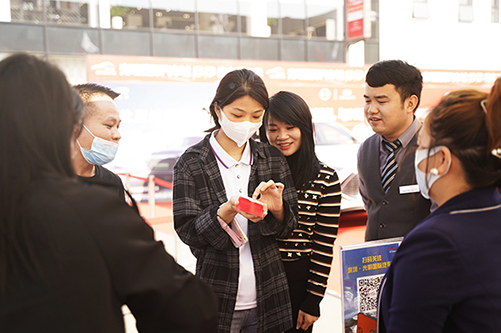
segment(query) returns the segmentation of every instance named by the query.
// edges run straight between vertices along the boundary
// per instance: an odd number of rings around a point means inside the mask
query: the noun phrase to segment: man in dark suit
[[[374,64],[368,71],[366,77],[364,114],[370,126],[376,134],[368,138],[360,147],[358,153],[358,171],[360,182],[360,191],[368,216],[365,241],[403,236],[415,227],[430,211],[430,201],[425,199],[421,195],[415,178],[414,165],[414,154],[417,147],[417,134],[422,125],[415,116],[415,112],[419,105],[422,88],[422,75],[417,68],[399,60],[388,60]]]

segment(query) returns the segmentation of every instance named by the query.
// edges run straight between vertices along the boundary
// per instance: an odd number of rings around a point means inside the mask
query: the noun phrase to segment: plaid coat
[[[196,274],[211,286],[219,299],[219,321],[218,332],[229,332],[235,306],[239,275],[239,250],[233,246],[228,235],[221,227],[216,217],[219,206],[228,200],[216,159],[210,147],[208,134],[202,141],[186,150],[174,167],[173,202],[174,223],[175,229],[182,241],[189,245],[197,259]],[[297,197],[288,165],[281,152],[269,145],[250,140],[254,161],[252,165],[248,188],[250,197],[260,181],[272,180],[285,184],[283,195],[285,215],[284,223],[278,223],[271,213],[258,223],[248,223],[248,234],[255,271],[258,315],[258,332],[282,333],[293,326],[287,281],[277,243],[276,238],[286,238],[297,225]]]

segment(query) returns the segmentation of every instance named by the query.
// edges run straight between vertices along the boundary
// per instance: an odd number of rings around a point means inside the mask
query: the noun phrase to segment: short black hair
[[[86,106],[84,115],[84,119],[88,119],[99,111],[98,110],[91,101],[92,97],[97,96],[104,95],[109,97],[113,100],[119,96],[120,94],[107,87],[93,83],[86,83],[84,84],[74,85],[73,87],[78,93],[85,105]]]
[[[381,87],[387,84],[391,84],[394,85],[401,98],[402,103],[408,98],[415,94],[418,98],[418,102],[414,111],[418,108],[420,102],[420,98],[423,86],[423,79],[419,69],[401,60],[385,60],[377,63],[370,67],[366,75],[366,83],[371,87]]]
[[[79,84],[72,87],[78,92],[84,103],[88,103],[91,98],[96,95],[104,95],[108,96],[113,99],[117,98],[120,94],[107,87],[93,83],[87,83],[83,84]]]

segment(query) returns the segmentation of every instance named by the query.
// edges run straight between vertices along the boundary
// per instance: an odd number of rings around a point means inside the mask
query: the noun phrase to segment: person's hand
[[[231,223],[238,212],[236,209],[236,206],[238,202],[238,196],[233,196],[225,203],[220,206],[217,212],[217,214],[222,220],[228,224],[230,224]]]
[[[257,216],[246,213],[239,210],[237,208],[239,196],[232,196],[226,203],[220,206],[217,213],[222,220],[229,224],[232,222],[237,213],[252,221],[256,223],[261,220],[266,216],[268,212],[266,203],[264,206],[264,211],[263,216]]]
[[[267,182],[261,182],[256,188],[253,194],[252,198],[260,201],[266,204],[268,209],[275,217],[279,222],[283,221],[284,213],[283,203],[282,198],[282,194],[285,186],[281,183],[275,183],[272,179]]]
[[[296,326],[297,331],[301,328],[302,330],[306,330],[315,322],[320,318],[306,313],[300,310],[299,311],[298,318]]]

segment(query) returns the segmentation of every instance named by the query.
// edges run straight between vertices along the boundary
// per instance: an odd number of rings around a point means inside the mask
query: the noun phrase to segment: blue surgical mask
[[[97,137],[84,125],[83,126],[94,138],[90,150],[84,149],[77,140],[77,142],[80,147],[82,154],[86,161],[91,164],[98,165],[102,165],[106,164],[110,162],[114,159],[118,149],[119,145],[116,143]]]
[[[429,191],[432,186],[437,180],[443,176],[448,173],[450,167],[451,159],[448,164],[447,169],[443,174],[439,175],[438,174],[426,173],[422,171],[418,168],[419,163],[423,160],[436,154],[440,151],[443,146],[438,146],[431,149],[424,149],[416,150],[415,155],[415,169],[416,179],[421,193],[424,198],[429,199]]]

